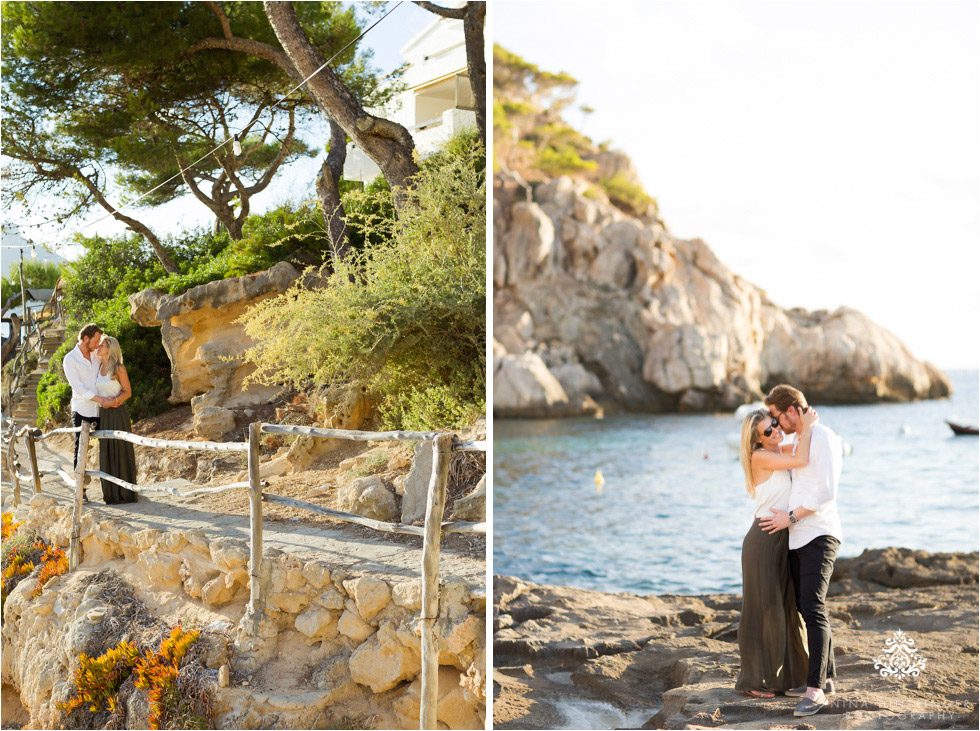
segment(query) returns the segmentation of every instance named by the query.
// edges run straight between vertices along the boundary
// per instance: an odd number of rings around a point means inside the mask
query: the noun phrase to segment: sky
[[[24,224],[43,221],[48,215],[32,215],[22,209],[9,215],[4,211],[4,220],[19,224],[24,238],[39,244],[47,245],[69,261],[81,253],[81,248],[70,244],[74,234],[109,236],[127,232],[125,226],[111,218],[100,221],[107,213],[96,205],[87,215],[62,226],[51,224],[38,227]],[[314,182],[325,154],[322,148],[329,137],[329,131],[324,123],[305,126],[301,133],[310,144],[321,147],[320,154],[314,159],[302,159],[280,169],[270,186],[251,200],[252,212],[261,212],[288,201],[299,202],[316,198]],[[403,59],[398,50],[437,17],[408,1],[402,3],[364,37],[360,46],[374,51],[373,64],[382,73],[388,73],[401,65]],[[191,197],[186,197],[155,208],[134,208],[123,211],[146,223],[160,237],[197,227],[213,225],[214,218],[210,211]],[[2,249],[4,269],[20,255],[17,249]],[[118,206],[121,198],[110,190],[109,199]],[[382,9],[363,24],[367,27],[382,14]]]
[[[831,310],[844,305],[860,310],[901,338],[916,356],[946,368],[977,368],[980,358],[980,2],[708,2],[704,1],[602,3],[496,2],[494,10],[494,40],[545,69],[568,71],[580,81],[577,100],[597,110],[587,119],[568,117],[596,141],[608,139],[633,158],[647,191],[657,198],[665,223],[676,236],[703,238],[731,269],[764,289],[779,306]]]

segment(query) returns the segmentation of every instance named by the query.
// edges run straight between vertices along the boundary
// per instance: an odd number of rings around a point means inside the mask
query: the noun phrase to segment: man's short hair
[[[780,413],[786,413],[791,406],[797,407],[798,411],[803,412],[807,411],[809,407],[803,393],[797,389],[787,384],[781,384],[772,388],[766,396],[763,402],[768,406],[775,406]]]
[[[100,326],[94,323],[90,323],[82,327],[78,335],[78,342],[81,342],[83,339],[92,337],[97,333],[104,333]]]

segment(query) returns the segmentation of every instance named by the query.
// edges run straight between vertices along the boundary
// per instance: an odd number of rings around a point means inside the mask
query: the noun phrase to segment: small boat
[[[980,435],[980,430],[976,425],[962,424],[955,423],[948,420],[946,420],[947,425],[951,428],[955,435]]]

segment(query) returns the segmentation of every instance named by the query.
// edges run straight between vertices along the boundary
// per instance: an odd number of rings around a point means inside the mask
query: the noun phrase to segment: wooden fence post
[[[446,499],[447,485],[454,438],[453,434],[439,434],[434,439],[432,472],[427,497],[422,563],[421,657],[421,690],[420,727],[423,731],[437,729],[436,713],[438,696],[438,645],[435,633],[435,624],[439,615],[439,559],[442,522]]]
[[[41,493],[40,476],[36,453],[36,436],[40,434],[40,431],[35,429],[29,429],[25,435],[25,440],[34,488],[34,494],[37,495]]]
[[[74,571],[81,562],[80,524],[82,511],[82,500],[90,430],[91,426],[88,421],[82,420],[77,463],[75,472],[76,484],[69,552],[69,571]]]
[[[260,473],[260,445],[261,423],[256,422],[249,425],[249,447],[247,460],[250,504],[250,598],[248,610],[254,617],[265,610],[265,589],[262,578],[263,574],[263,558],[262,540],[263,536],[262,511],[262,489]]]

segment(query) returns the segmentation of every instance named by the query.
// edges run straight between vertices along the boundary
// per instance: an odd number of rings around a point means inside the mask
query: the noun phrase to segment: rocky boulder
[[[374,475],[353,480],[342,488],[339,497],[342,510],[378,520],[387,521],[395,517],[398,513],[398,505],[395,497],[386,485],[381,477]]]
[[[237,321],[250,307],[263,300],[284,293],[301,274],[289,262],[280,262],[268,270],[254,274],[215,281],[195,287],[179,295],[171,295],[159,289],[147,289],[130,296],[131,318],[141,326],[160,326],[163,343],[171,363],[172,392],[169,398],[171,403],[191,403],[199,436],[215,439],[233,427],[233,408],[267,402],[279,392],[278,388],[253,384],[245,389],[242,382],[255,369],[240,357],[253,343]]]

